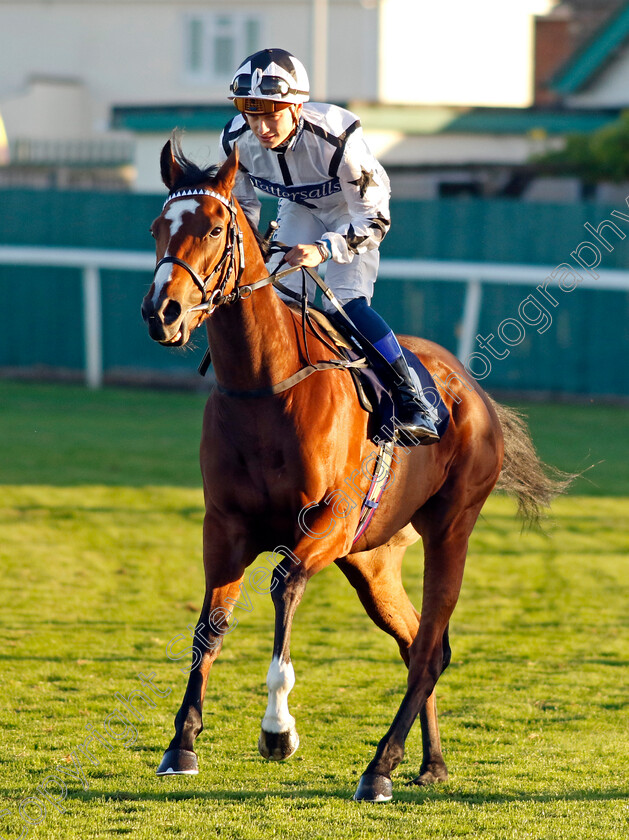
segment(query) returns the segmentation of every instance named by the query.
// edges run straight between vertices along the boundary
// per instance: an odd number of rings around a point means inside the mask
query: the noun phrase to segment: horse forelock
[[[170,187],[170,193],[188,189],[203,189],[203,187],[213,187],[220,167],[214,164],[206,167],[202,167],[187,158],[182,149],[180,138],[174,135],[171,140],[171,145],[173,156],[178,165],[178,171]],[[262,251],[262,235],[247,217],[247,222],[252,231],[258,247]]]
[[[182,189],[198,187],[213,183],[219,168],[217,165],[211,165],[204,167],[200,166],[188,158],[183,152],[180,140],[176,135],[171,139],[171,146],[174,159],[178,165],[175,177],[171,187],[171,192]]]
[[[172,186],[171,191],[176,191],[184,189],[188,189],[201,188],[206,185],[212,185],[218,171],[218,166],[212,165],[204,168],[185,158],[176,157],[180,167],[180,173],[177,177]]]

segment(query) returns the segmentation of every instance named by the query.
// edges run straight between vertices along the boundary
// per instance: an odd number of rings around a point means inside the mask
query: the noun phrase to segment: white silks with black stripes
[[[371,289],[355,289],[348,295],[339,287],[337,293],[342,298],[350,299],[358,293],[371,298],[378,265],[378,248],[390,225],[389,205],[390,187],[388,176],[365,142],[359,118],[352,112],[334,105],[318,103],[305,103],[296,130],[286,144],[273,149],[264,148],[250,129],[243,114],[236,115],[225,128],[221,138],[221,161],[227,157],[237,142],[241,169],[237,178],[234,194],[252,223],[258,225],[261,208],[255,188],[278,199],[278,230],[274,238],[289,245],[312,242],[323,239],[328,245],[333,261],[328,268],[328,283],[335,287],[333,265],[344,266],[354,263],[359,275],[369,275]],[[365,262],[355,258],[373,252]]]

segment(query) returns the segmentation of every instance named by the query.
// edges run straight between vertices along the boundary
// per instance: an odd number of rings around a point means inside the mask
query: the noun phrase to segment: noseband
[[[205,189],[188,189],[171,192],[163,205],[162,211],[174,199],[200,195],[207,195],[213,197],[225,206],[230,212],[230,219],[228,225],[228,233],[229,241],[220,259],[209,274],[202,278],[186,261],[174,256],[166,256],[159,260],[155,268],[154,277],[161,266],[168,264],[173,264],[185,269],[201,293],[202,299],[200,304],[191,308],[191,311],[207,310],[210,314],[219,304],[247,296],[241,294],[240,283],[245,267],[244,245],[242,232],[236,220],[237,211],[233,198],[229,200],[219,193]],[[234,270],[234,264],[236,249],[238,253],[238,268],[234,292],[226,297],[223,293],[227,283]],[[208,296],[208,287],[213,278],[224,269],[220,285]]]

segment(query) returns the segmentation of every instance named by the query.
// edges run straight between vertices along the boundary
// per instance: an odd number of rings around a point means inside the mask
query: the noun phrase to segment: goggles
[[[271,113],[289,108],[292,103],[270,100],[250,98],[234,98],[233,103],[238,110],[242,113],[260,114],[263,113]]]
[[[256,88],[256,93],[262,96],[285,96],[289,94],[307,96],[309,91],[301,91],[290,87],[289,83],[284,78],[273,76],[262,76]],[[251,74],[242,74],[235,77],[230,87],[230,89],[234,97],[241,98],[251,97],[252,93],[251,83],[252,79]]]

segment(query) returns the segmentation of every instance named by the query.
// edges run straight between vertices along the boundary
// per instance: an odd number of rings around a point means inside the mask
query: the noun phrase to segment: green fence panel
[[[510,200],[448,199],[433,201],[392,201],[392,227],[381,248],[383,258],[410,258],[554,265],[573,261],[571,254],[581,242],[590,241],[600,248],[603,268],[625,268],[629,254],[629,207],[591,204],[530,204]],[[491,358],[492,371],[482,382],[491,390],[506,389],[581,394],[629,395],[626,359],[629,346],[629,293],[578,289],[571,293],[561,293],[556,308],[549,308],[553,323],[542,333],[527,325],[522,341],[502,359]],[[0,191],[0,244],[56,246],[152,251],[153,245],[148,228],[163,206],[164,195],[148,195],[7,189]],[[79,373],[84,367],[83,315],[80,271],[0,266],[0,286],[5,312],[11,313],[0,336],[0,368],[51,366]],[[141,300],[152,279],[150,272],[102,271],[103,361],[105,375],[114,376],[124,371],[192,375],[205,349],[205,334],[202,330],[194,337],[192,350],[167,350],[151,342],[139,314]],[[408,282],[380,279],[376,286],[374,304],[397,332],[420,335],[457,352],[465,298],[465,283],[429,281]],[[518,305],[532,288],[485,284],[478,334],[495,333],[504,319],[517,317]],[[605,219],[615,225],[599,229],[613,250],[608,249],[583,225],[587,222],[596,230]],[[263,231],[274,214],[275,202],[263,199],[261,227]]]
[[[80,271],[54,268],[33,272],[33,268],[0,266],[0,294],[4,313],[3,324],[0,334],[0,365],[6,367],[23,367],[42,366],[62,368],[80,372],[84,366],[84,345]]]
[[[206,333],[204,328],[199,329],[185,348],[165,348],[151,340],[140,313],[141,302],[151,283],[153,277],[149,272],[101,271],[102,283],[103,343],[103,366],[105,375],[112,376],[125,372],[136,373],[162,371],[171,375],[192,375],[199,363],[207,346]]]
[[[81,191],[8,190],[0,190],[0,244],[107,248],[127,250],[152,250],[153,242],[149,232],[150,223],[160,212],[165,196],[118,193],[89,193]]]
[[[596,229],[602,220],[609,219],[625,237],[629,232],[629,208],[625,206],[599,205],[591,203],[567,204],[533,204],[507,200],[444,199],[431,201],[391,201],[392,226],[382,246],[383,257],[418,258],[544,264],[555,265],[567,259],[580,241],[596,239],[583,227],[587,221]],[[152,250],[152,241],[148,232],[152,220],[159,214],[165,196],[121,193],[88,193],[81,191],[52,191],[0,189],[0,244],[24,244],[87,247],[106,247],[129,250]],[[614,250],[604,252],[604,267],[622,267],[627,263],[628,246],[609,227],[605,235]],[[275,202],[263,199],[261,228],[273,217]],[[614,209],[628,216],[626,220],[610,215]]]
[[[556,265],[569,260],[571,252],[584,240],[597,242],[596,237],[583,227],[587,221],[596,230],[602,221],[608,220],[616,226],[617,232],[608,227],[602,232],[613,250],[600,246],[603,255],[602,268],[625,268],[629,252],[629,208],[623,204],[617,207],[590,203],[568,204],[527,203],[501,199],[473,199],[466,200],[444,199],[432,201],[391,201],[392,226],[380,249],[384,258],[413,258]],[[612,215],[613,209],[627,216],[626,220]]]
[[[457,351],[461,317],[463,311],[465,292],[465,284],[456,282],[422,281],[413,282],[379,279],[376,284],[373,304],[396,332],[409,335],[418,335],[447,347],[452,353]]]

